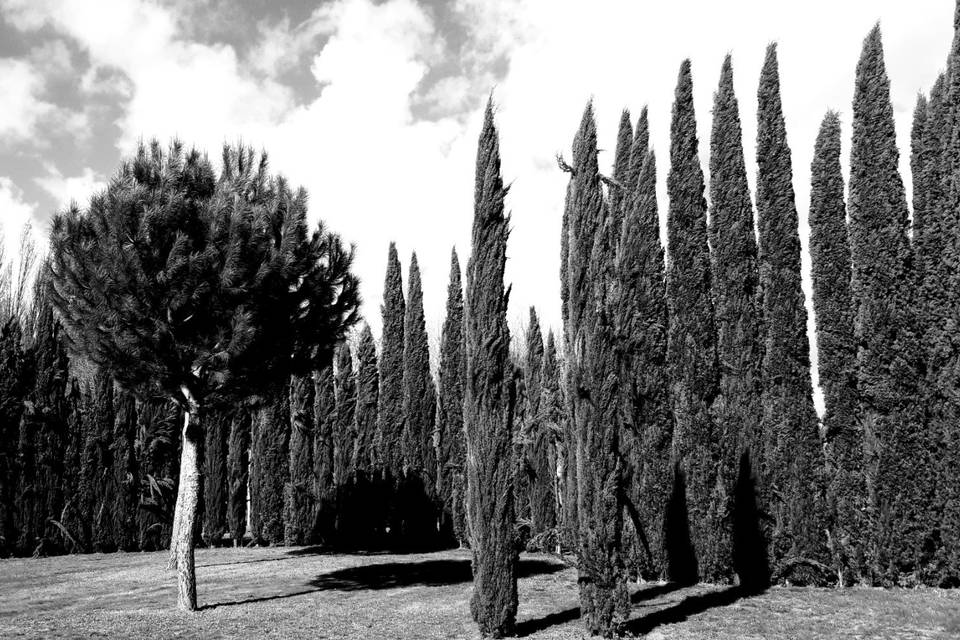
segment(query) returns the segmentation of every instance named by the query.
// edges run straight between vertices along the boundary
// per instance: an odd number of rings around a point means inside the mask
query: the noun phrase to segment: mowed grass
[[[371,554],[367,555],[327,554],[311,548],[205,549],[197,552],[199,600],[202,610],[192,615],[175,611],[175,574],[165,570],[165,552],[0,560],[0,638],[364,638],[390,638],[424,640],[479,637],[468,611],[471,586],[468,550],[406,555]],[[734,588],[700,586],[680,589],[670,585],[634,585],[633,606],[625,634],[664,639],[728,639],[960,638],[960,591],[929,589],[914,590],[773,588],[760,595],[746,597]],[[524,554],[521,565],[518,636],[533,638],[579,638],[585,635],[579,617],[576,571],[547,556]]]

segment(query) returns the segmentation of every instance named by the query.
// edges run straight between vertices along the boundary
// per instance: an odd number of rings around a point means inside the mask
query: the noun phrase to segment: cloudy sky
[[[910,118],[918,91],[928,91],[945,62],[952,31],[953,0],[808,0],[802,3],[779,0],[623,0],[336,0],[320,3],[303,0],[0,0],[0,216],[8,224],[30,217],[40,223],[72,198],[82,202],[112,174],[119,160],[140,138],[176,136],[216,155],[222,143],[240,140],[268,150],[274,168],[309,189],[312,212],[357,245],[357,270],[362,279],[366,314],[376,333],[388,241],[396,240],[405,266],[416,249],[424,278],[427,321],[433,334],[440,330],[451,246],[457,245],[465,265],[471,220],[473,165],[483,103],[491,90],[497,102],[505,178],[513,184],[508,204],[513,213],[507,278],[513,283],[511,322],[517,328],[528,305],[536,305],[546,323],[559,328],[559,232],[566,176],[556,168],[555,155],[568,150],[586,100],[595,99],[603,165],[611,165],[619,111],[649,105],[653,144],[660,158],[661,214],[666,212],[665,182],[670,108],[677,71],[683,58],[692,58],[702,157],[706,171],[711,102],[724,54],[732,52],[752,186],[756,85],[766,44],[778,41],[783,97],[801,220],[805,227],[810,161],[816,130],[827,108],[841,112],[848,146],[854,71],[863,37],[877,20],[881,21],[901,149],[908,149]]]

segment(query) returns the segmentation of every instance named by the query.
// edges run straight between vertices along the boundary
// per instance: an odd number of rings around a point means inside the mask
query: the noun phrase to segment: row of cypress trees
[[[582,610],[589,631],[611,635],[629,608],[625,581],[632,575],[689,583],[701,580],[761,588],[773,580],[951,586],[959,583],[957,493],[959,482],[956,321],[960,314],[960,223],[960,146],[960,3],[957,31],[947,70],[917,105],[910,147],[914,186],[912,221],[905,197],[879,26],[866,37],[856,73],[849,193],[845,203],[838,114],[827,112],[814,149],[810,216],[813,295],[825,413],[821,422],[814,409],[791,154],[782,110],[776,45],[768,47],[758,86],[756,217],[748,184],[731,58],[725,58],[711,113],[709,205],[699,157],[690,62],[681,65],[672,112],[666,256],[660,241],[655,187],[656,171],[645,109],[633,128],[628,111],[621,118],[611,176],[600,174],[593,106],[588,104],[574,140],[569,182],[561,238],[561,275],[566,391],[561,532],[578,551]]]

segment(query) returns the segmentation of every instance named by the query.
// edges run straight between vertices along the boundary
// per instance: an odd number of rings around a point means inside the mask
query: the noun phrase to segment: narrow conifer
[[[262,542],[279,544],[284,541],[285,488],[290,479],[289,442],[290,438],[290,409],[289,384],[284,384],[258,412],[251,447],[251,456],[254,462],[255,478],[251,486],[251,528],[255,538]]]
[[[228,528],[234,545],[240,547],[247,527],[247,503],[249,472],[249,455],[251,436],[251,412],[245,408],[240,408],[235,413],[230,425],[227,462],[229,479],[229,487],[227,515]]]
[[[853,107],[853,135],[849,195],[850,237],[852,261],[852,293],[855,304],[855,335],[858,346],[860,416],[865,442],[865,482],[870,491],[868,506],[869,525],[865,545],[866,560],[875,582],[889,584],[921,568],[929,559],[926,542],[934,517],[929,494],[933,478],[927,456],[922,411],[918,401],[918,367],[920,356],[917,334],[912,250],[908,236],[908,209],[898,166],[899,155],[879,25],[867,36],[857,68]]]
[[[926,162],[930,176],[924,181],[931,190],[927,203],[934,221],[926,235],[930,240],[924,252],[924,295],[933,294],[922,308],[928,309],[923,337],[928,348],[926,388],[936,393],[930,412],[932,419],[928,431],[927,448],[944,452],[939,457],[936,476],[937,496],[934,512],[941,512],[938,524],[942,548],[937,561],[939,584],[960,584],[960,454],[960,400],[957,393],[960,364],[960,346],[955,338],[956,319],[960,313],[960,202],[960,104],[960,1],[955,10],[954,37],[948,62],[947,81],[939,99],[932,97]],[[939,243],[943,253],[937,253]]]
[[[524,361],[524,375],[526,390],[527,433],[529,438],[528,453],[532,474],[529,495],[531,519],[531,534],[536,535],[551,531],[556,525],[555,498],[555,486],[556,462],[553,431],[544,416],[544,370],[545,358],[543,338],[535,308],[531,307],[526,337],[526,351]]]
[[[811,169],[810,240],[813,286],[813,303],[816,319],[820,386],[823,390],[825,411],[822,419],[828,472],[827,503],[830,533],[829,545],[834,567],[846,584],[859,579],[862,570],[859,540],[864,531],[865,488],[863,482],[863,434],[857,418],[857,346],[854,335],[854,314],[850,287],[851,258],[840,156],[840,123],[838,115],[831,111],[824,117],[816,143]]]
[[[437,476],[438,494],[442,504],[444,525],[461,545],[468,542],[464,501],[465,479],[464,473],[465,451],[463,424],[463,409],[465,365],[463,320],[464,306],[460,264],[455,248],[451,257],[450,277],[447,294],[446,314],[441,335],[439,381],[438,422],[438,471]]]
[[[646,155],[633,190],[630,209],[623,225],[616,261],[619,287],[619,324],[623,342],[624,409],[628,426],[638,441],[634,451],[632,482],[626,486],[629,523],[640,544],[631,549],[631,569],[645,579],[664,578],[664,518],[673,480],[671,457],[673,425],[667,357],[667,335],[668,321],[664,251],[660,241],[656,186],[656,158],[651,150]]]
[[[389,247],[382,306],[382,330],[379,368],[378,449],[383,457],[382,463],[387,475],[395,481],[402,476],[403,463],[402,434],[404,421],[403,406],[403,361],[405,302],[403,294],[401,268],[395,244],[391,243]]]
[[[771,491],[767,493],[768,507],[774,520],[771,543],[771,558],[776,564],[794,556],[823,561],[825,551],[820,483],[822,479],[822,454],[817,416],[813,404],[806,311],[801,283],[800,243],[792,177],[791,152],[787,142],[781,103],[776,46],[772,44],[768,47],[758,90],[757,189],[760,271],[765,329],[763,369],[763,436],[766,442],[760,477]]]
[[[715,540],[710,555],[701,559],[701,574],[709,580],[728,582],[737,574],[741,584],[766,584],[768,571],[765,550],[737,533],[758,530],[759,522],[743,522],[744,509],[734,509],[742,457],[751,471],[755,468],[762,445],[761,431],[762,407],[761,400],[762,326],[754,219],[744,159],[738,102],[734,90],[731,58],[728,54],[723,63],[718,91],[714,94],[710,163],[710,196],[711,208],[709,230],[712,252],[713,294],[718,337],[717,348],[720,364],[720,391],[723,401],[716,409],[715,424],[718,449],[718,476],[713,491],[711,520]]]
[[[290,383],[289,400],[290,405],[289,466],[289,473],[284,490],[284,540],[286,545],[301,545],[310,542],[313,527],[314,499],[313,454],[315,429],[313,412],[315,388],[310,376],[293,376]]]
[[[379,454],[375,446],[379,389],[379,380],[376,345],[369,325],[365,324],[360,335],[357,356],[358,363],[357,380],[357,403],[355,420],[357,433],[353,464],[357,472],[363,474],[369,479],[378,462]]]
[[[504,200],[507,190],[501,177],[498,135],[493,118],[493,100],[488,102],[478,146],[476,170],[472,250],[466,274],[465,332],[467,369],[464,406],[468,516],[473,563],[474,590],[471,599],[471,612],[483,636],[502,637],[513,632],[518,604],[517,585],[518,556],[514,543],[514,513],[512,435],[512,417],[507,380],[510,337],[506,319],[508,297],[503,280],[509,219],[504,213]]]
[[[699,159],[690,62],[686,59],[680,69],[671,122],[671,164],[668,180],[669,205],[668,224],[667,296],[670,316],[668,351],[675,425],[673,436],[674,487],[666,525],[668,579],[684,583],[695,582],[699,576],[698,559],[707,556],[712,543],[709,518],[711,497],[715,481],[715,439],[710,412],[719,391],[716,330],[711,292],[711,266],[707,240],[706,203],[704,196],[704,179]],[[692,543],[693,556],[683,548]]]
[[[313,455],[315,488],[313,494],[316,502],[314,517],[314,537],[323,542],[332,542],[336,530],[335,437],[336,412],[335,381],[332,359],[316,373],[314,379],[315,390],[314,403],[314,446]]]

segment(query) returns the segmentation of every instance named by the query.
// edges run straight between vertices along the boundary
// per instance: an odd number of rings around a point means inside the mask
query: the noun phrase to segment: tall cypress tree
[[[717,340],[711,291],[711,266],[707,241],[706,204],[704,197],[704,179],[699,159],[690,62],[685,59],[680,70],[671,121],[671,166],[668,178],[669,205],[668,220],[667,296],[670,315],[668,350],[675,424],[673,436],[674,487],[666,525],[666,541],[668,545],[667,576],[677,582],[695,582],[699,574],[698,559],[709,556],[712,540],[710,525],[710,505],[715,479],[715,438],[710,412],[719,392]],[[688,539],[692,543],[693,557],[684,548]]]
[[[137,414],[135,398],[128,392],[122,391],[116,395],[115,406],[115,418],[111,441],[114,466],[112,471],[116,485],[115,501],[112,511],[117,547],[123,551],[133,551],[138,549],[139,539],[136,520],[140,489],[139,484],[140,476],[135,453],[135,440],[137,425]]]
[[[824,559],[823,525],[820,486],[822,479],[822,457],[817,417],[813,402],[804,296],[801,286],[800,243],[792,177],[791,154],[787,141],[781,102],[776,46],[772,44],[768,47],[758,89],[757,188],[760,270],[765,328],[763,370],[763,433],[766,440],[765,463],[761,476],[770,487],[768,507],[774,519],[770,553],[775,563],[796,556],[818,560]]]
[[[90,468],[92,474],[91,491],[91,501],[92,545],[94,550],[100,552],[110,552],[116,550],[116,535],[112,511],[114,506],[117,486],[113,470],[114,466],[113,451],[111,444],[114,421],[114,384],[112,378],[99,369],[94,379],[93,394],[89,399],[90,404],[91,428],[87,445],[92,449]]]
[[[613,175],[613,180],[616,184],[609,190],[609,206],[613,229],[618,232],[622,225],[623,219],[629,206],[630,179],[632,167],[632,156],[634,136],[629,109],[623,109],[620,120],[614,158]]]
[[[428,496],[432,495],[435,469],[435,454],[433,446],[433,431],[435,412],[433,383],[430,371],[428,342],[424,315],[421,276],[415,252],[411,260],[409,271],[408,300],[405,308],[403,358],[403,397],[402,408],[404,420],[402,443],[405,473],[418,478]]]
[[[467,503],[473,564],[474,590],[471,599],[471,612],[483,636],[502,637],[513,632],[518,603],[517,586],[518,555],[514,545],[514,513],[512,437],[512,411],[507,384],[510,339],[506,319],[508,297],[503,280],[509,219],[504,213],[504,199],[507,192],[501,177],[498,134],[493,119],[493,102],[489,100],[479,141],[476,169],[472,250],[466,273],[466,302],[465,306],[466,376],[464,415],[466,446]]]
[[[563,469],[564,453],[562,445],[563,427],[565,413],[561,388],[562,376],[556,342],[553,331],[549,330],[547,337],[543,361],[542,377],[541,418],[545,428],[552,433],[553,455],[551,466],[553,475],[551,479],[553,486],[552,495],[554,502],[553,507],[555,524],[557,528],[557,538],[553,541],[556,546],[560,544],[560,531],[563,495]]]
[[[603,202],[598,173],[588,174],[596,165],[596,138],[591,126],[574,151],[574,170],[584,175],[578,191],[580,204],[590,211],[594,202],[599,202],[602,218],[591,250],[587,281],[588,291],[587,308],[582,316],[583,354],[580,362],[585,403],[589,408],[582,423],[578,421],[578,443],[581,459],[579,482],[580,550],[578,562],[581,608],[586,628],[591,633],[613,638],[630,609],[621,544],[622,530],[622,481],[624,473],[620,448],[620,439],[623,426],[620,367],[616,323],[617,289],[614,285],[614,260],[619,229],[615,229],[616,221],[607,203]]]
[[[404,459],[404,475],[401,502],[405,511],[403,529],[409,541],[419,546],[432,541],[436,534],[436,514],[434,509],[436,460],[433,435],[436,409],[435,391],[430,370],[428,342],[424,316],[421,277],[415,252],[410,262],[408,294],[404,322],[403,377],[403,409],[404,425],[401,445]]]
[[[711,520],[715,543],[709,556],[701,559],[701,573],[714,581],[730,581],[736,571],[742,584],[763,584],[767,581],[766,552],[740,534],[758,528],[758,523],[744,522],[742,516],[749,511],[749,504],[739,509],[734,508],[741,458],[752,472],[762,447],[761,427],[762,411],[761,403],[762,326],[754,219],[745,166],[738,102],[734,92],[732,62],[729,53],[723,63],[718,90],[714,95],[710,164],[710,198],[711,206],[709,231],[712,254],[713,292],[718,339],[717,352],[721,363],[720,390],[723,401],[717,406],[715,415],[718,450],[718,476],[713,491]]]
[[[356,495],[354,499],[358,501],[356,525],[357,544],[367,547],[378,544],[381,540],[381,528],[384,524],[381,517],[385,510],[384,493],[376,481],[375,471],[380,453],[375,446],[379,384],[376,347],[369,325],[364,324],[357,349],[356,400],[355,422],[356,440],[352,464],[355,471]]]
[[[555,493],[556,456],[554,442],[554,432],[545,416],[545,358],[543,338],[535,308],[531,306],[526,338],[526,350],[524,362],[524,373],[526,392],[527,431],[529,436],[529,450],[528,455],[533,473],[529,493],[532,534],[536,535],[553,530],[556,525]]]
[[[403,294],[401,268],[395,244],[391,243],[389,247],[382,306],[382,330],[379,368],[378,449],[383,457],[382,463],[387,476],[396,482],[402,475],[403,463],[402,434],[404,421],[403,404],[403,364],[405,302]]]
[[[928,345],[927,369],[928,379],[925,387],[937,394],[931,401],[925,398],[925,404],[931,407],[931,421],[928,437],[939,445],[940,452],[936,478],[937,500],[933,510],[942,514],[938,522],[941,540],[938,577],[942,584],[960,584],[960,435],[960,400],[957,396],[960,349],[955,338],[956,320],[960,310],[960,246],[957,230],[960,226],[960,140],[960,4],[958,2],[954,20],[954,36],[948,63],[946,87],[932,96],[927,139],[929,177],[924,181],[929,190],[928,203],[932,225],[925,235],[929,241],[923,252],[923,294],[927,301],[921,308],[928,310],[924,323],[924,344]],[[938,446],[928,442],[927,448]]]
[[[312,534],[314,506],[313,490],[314,486],[314,462],[313,458],[315,429],[314,414],[315,389],[313,380],[308,376],[295,376],[291,378],[289,395],[290,409],[289,462],[289,476],[285,487],[284,540],[286,545],[301,545],[309,542]]]
[[[854,334],[854,314],[850,287],[851,259],[844,196],[844,184],[840,161],[840,123],[838,115],[831,111],[825,115],[817,138],[811,170],[810,247],[813,283],[813,302],[817,326],[819,378],[824,397],[825,410],[822,421],[827,455],[828,472],[827,501],[830,537],[829,544],[834,566],[845,584],[860,578],[862,558],[859,540],[864,531],[862,517],[865,506],[865,488],[863,482],[863,434],[857,418],[857,347]]]
[[[912,252],[908,236],[908,208],[898,168],[898,154],[888,79],[885,71],[880,31],[877,25],[867,36],[857,68],[853,108],[853,135],[849,192],[850,236],[852,256],[852,292],[855,303],[855,333],[858,349],[860,412],[865,441],[865,481],[871,495],[868,510],[870,522],[865,555],[875,581],[888,584],[919,569],[929,560],[925,547],[933,516],[929,496],[932,480],[918,395],[918,350]]]
[[[334,481],[338,487],[345,486],[356,474],[353,466],[354,452],[357,437],[356,429],[357,388],[352,356],[348,344],[342,343],[337,352],[335,380],[336,416],[334,449],[335,455]]]
[[[364,474],[369,480],[377,464],[379,453],[375,446],[379,392],[379,380],[376,345],[369,325],[365,324],[361,332],[357,353],[358,368],[357,375],[357,401],[355,421],[357,433],[353,464],[358,474]]]
[[[0,332],[0,555],[12,554],[17,538],[16,515],[17,453],[18,432],[24,407],[24,401],[30,388],[29,364],[22,347],[22,333],[17,316],[10,316],[4,322]]]
[[[234,546],[240,546],[246,532],[247,518],[247,500],[249,480],[251,429],[251,412],[245,407],[241,407],[235,412],[230,424],[227,461],[229,486],[227,516],[228,527]]]
[[[202,493],[204,505],[203,534],[204,542],[209,546],[219,546],[227,529],[228,487],[228,442],[232,420],[232,416],[222,409],[209,413],[209,427],[204,434],[203,461],[204,476]]]
[[[632,462],[633,482],[624,488],[628,493],[627,507],[640,547],[633,549],[632,569],[647,580],[664,577],[664,518],[673,480],[673,470],[670,464],[673,428],[669,373],[667,365],[667,335],[668,319],[664,254],[659,235],[659,220],[656,193],[656,159],[651,150],[645,156],[632,191],[631,206],[623,224],[616,262],[619,287],[619,325],[623,341],[623,390],[626,419],[639,440]],[[641,139],[637,144],[646,145]]]
[[[561,464],[562,492],[561,526],[561,543],[568,547],[576,547],[578,535],[577,494],[577,453],[573,420],[574,408],[572,389],[572,372],[567,359],[561,369],[561,383],[564,412],[562,423],[561,456],[558,460]],[[574,186],[574,179],[572,175],[568,183],[562,219],[560,283],[561,287],[561,314],[563,325],[563,333],[564,353],[569,355],[574,333],[571,314],[570,246],[571,226]]]
[[[465,365],[463,320],[464,306],[460,265],[455,247],[452,252],[449,284],[447,293],[446,314],[441,335],[439,379],[438,424],[438,465],[437,482],[439,498],[443,506],[443,517],[444,525],[461,545],[467,542],[466,518],[464,501],[465,479],[464,475],[465,451],[463,424],[463,409]]]
[[[82,470],[83,426],[82,397],[78,381],[75,379],[70,381],[65,401],[65,418],[66,438],[63,466],[63,476],[62,480],[64,505],[59,520],[71,538],[65,541],[64,550],[70,554],[83,550],[84,541],[83,537],[84,527],[83,515],[80,510]],[[142,535],[137,535],[142,549]]]
[[[283,385],[270,396],[268,400],[258,412],[254,428],[250,455],[253,459],[254,478],[251,484],[251,528],[253,537],[263,543],[281,544],[284,539],[284,499],[285,489],[290,477],[289,447],[290,433],[289,383]]]
[[[316,506],[314,516],[314,537],[323,542],[331,541],[335,533],[336,524],[335,443],[336,413],[335,380],[332,360],[316,373],[314,381],[315,386],[314,409],[314,448],[313,457]]]

